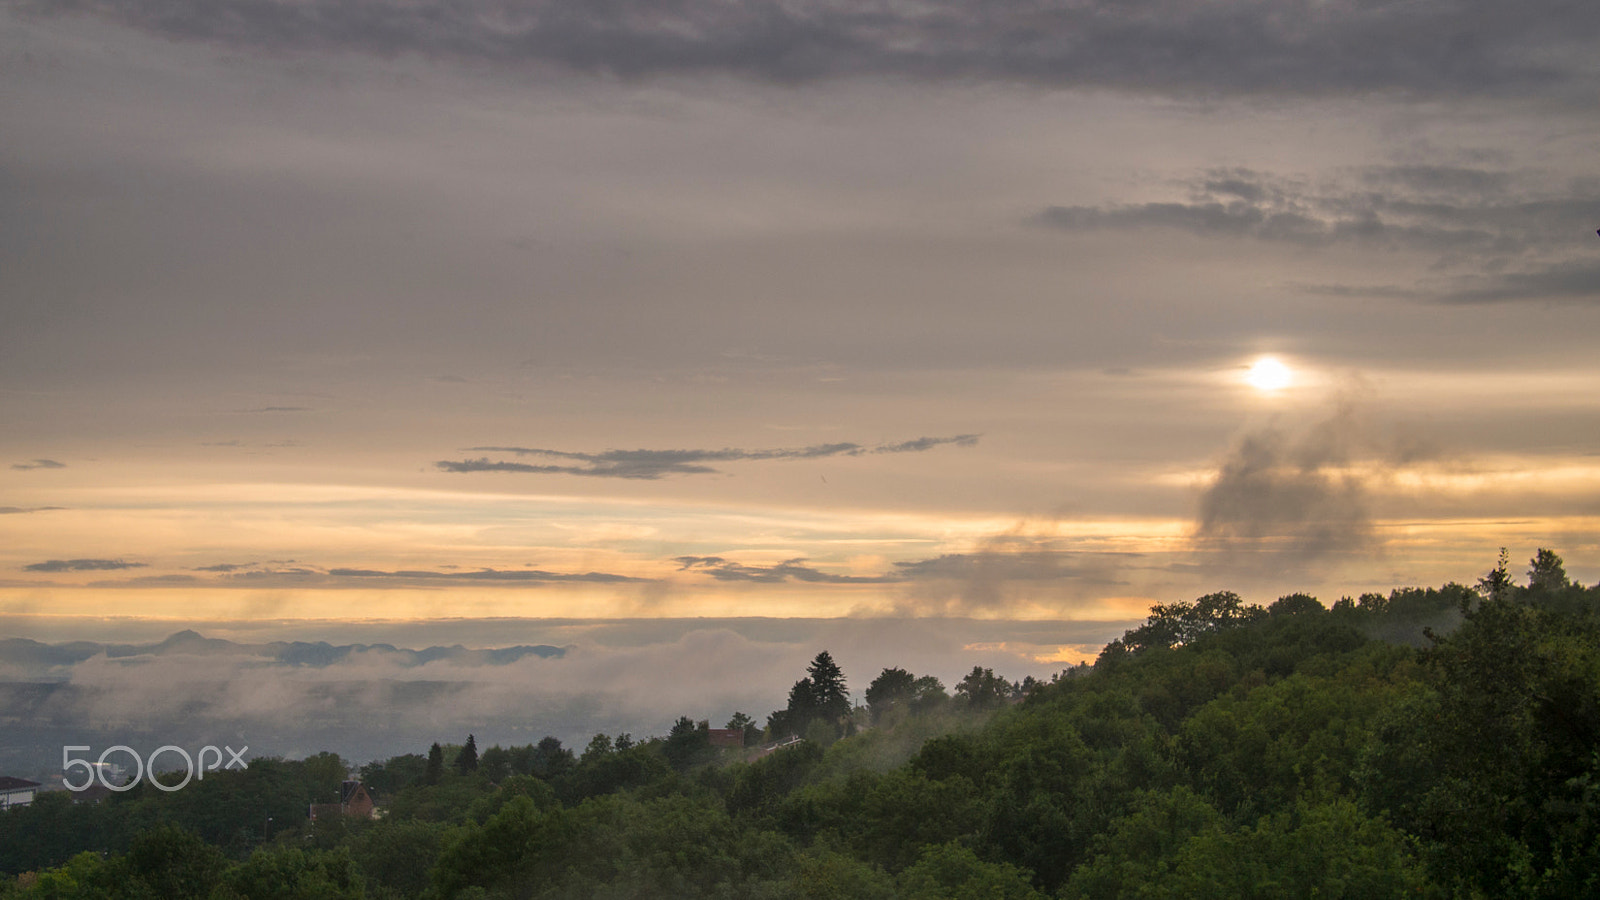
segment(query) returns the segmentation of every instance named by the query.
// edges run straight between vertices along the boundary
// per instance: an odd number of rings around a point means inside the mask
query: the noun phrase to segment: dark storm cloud
[[[15,470],[56,469],[67,468],[66,464],[50,459],[41,458],[32,460],[26,463],[16,463],[10,467]]]
[[[740,564],[715,556],[703,557],[685,556],[674,558],[680,565],[680,570],[699,570],[719,581],[761,583],[782,583],[790,580],[818,584],[882,584],[900,582],[903,578],[892,574],[873,576],[854,576],[829,573],[804,565],[805,558],[797,558],[766,566]]]
[[[1433,273],[1408,286],[1315,285],[1306,290],[1334,296],[1375,296],[1471,303],[1519,300],[1600,300],[1600,267],[1591,261],[1595,250],[1594,225],[1600,221],[1600,198],[1592,186],[1566,191],[1519,188],[1514,173],[1476,168],[1413,165],[1368,168],[1337,182],[1319,185],[1248,170],[1207,173],[1186,183],[1183,200],[1100,206],[1050,206],[1036,217],[1038,224],[1070,231],[1160,228],[1225,239],[1248,239],[1313,247],[1344,245],[1387,251],[1410,251],[1434,256]]]
[[[1381,3],[1368,0],[1223,0],[1202,4],[999,0],[978,5],[960,0],[796,0],[780,3],[769,0],[553,0],[525,3],[508,0],[420,0],[404,3],[334,0],[9,0],[9,6],[38,14],[90,14],[175,39],[281,52],[355,52],[387,57],[404,54],[497,65],[546,66],[632,78],[715,72],[787,84],[836,77],[884,75],[937,80],[992,80],[1058,86],[1099,86],[1177,94],[1258,93],[1295,94],[1389,91],[1422,95],[1530,94],[1545,96],[1590,82],[1592,43],[1600,30],[1600,7],[1561,0],[1533,0],[1517,5],[1480,0]]]
[[[117,570],[146,567],[147,563],[128,562],[118,559],[78,558],[80,559],[52,560],[28,565],[23,568],[27,571],[46,572]]]
[[[974,446],[980,437],[974,433],[947,437],[925,437],[898,443],[873,446],[844,442],[797,448],[758,450],[729,449],[715,450],[613,450],[595,454],[522,447],[471,447],[468,451],[501,453],[575,461],[581,465],[536,464],[491,460],[487,458],[436,462],[440,470],[460,473],[496,471],[541,474],[564,474],[599,477],[652,480],[671,475],[716,473],[720,470],[704,463],[770,460],[797,460],[844,456],[849,457],[873,454],[923,452],[943,445]]]

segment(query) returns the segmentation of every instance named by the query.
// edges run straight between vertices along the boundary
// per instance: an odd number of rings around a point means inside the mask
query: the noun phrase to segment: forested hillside
[[[728,727],[744,731],[751,748],[714,748],[707,727],[686,717],[666,737],[599,736],[576,752],[551,739],[525,747],[437,746],[360,769],[384,813],[378,820],[306,819],[306,804],[336,799],[345,764],[329,754],[302,761],[254,760],[247,770],[216,773],[169,794],[144,785],[93,805],[58,791],[0,817],[0,897],[235,898],[931,898],[1572,897],[1600,895],[1600,588],[1570,584],[1555,553],[1539,552],[1522,587],[1504,562],[1472,587],[1410,588],[1324,604],[1301,594],[1256,607],[1227,592],[1154,607],[1149,618],[1086,665],[1046,683],[1015,684],[981,668],[952,688],[898,668],[877,673],[852,709],[846,676],[824,651],[763,729],[742,713]],[[794,733],[805,738],[754,759],[757,745]]]

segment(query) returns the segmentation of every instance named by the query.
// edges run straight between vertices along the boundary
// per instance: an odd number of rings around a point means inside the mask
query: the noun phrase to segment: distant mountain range
[[[127,644],[84,641],[50,644],[24,638],[0,639],[0,677],[13,681],[66,681],[71,667],[102,654],[111,659],[176,656],[214,656],[249,657],[285,665],[320,668],[348,661],[353,655],[381,654],[387,664],[410,668],[445,659],[467,665],[506,665],[529,656],[559,659],[568,649],[549,645],[522,645],[492,649],[471,649],[460,646],[431,646],[420,650],[406,649],[383,643],[335,645],[324,642],[281,641],[259,644],[245,644],[204,636],[193,630],[182,630],[157,643]]]

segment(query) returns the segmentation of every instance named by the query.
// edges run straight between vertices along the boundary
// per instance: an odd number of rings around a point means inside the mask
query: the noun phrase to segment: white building
[[[0,809],[6,809],[16,806],[24,806],[31,803],[40,784],[35,782],[8,776],[0,776]]]

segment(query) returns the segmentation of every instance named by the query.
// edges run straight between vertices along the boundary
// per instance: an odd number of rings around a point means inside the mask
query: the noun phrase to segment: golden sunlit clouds
[[[1271,393],[1284,389],[1292,384],[1294,379],[1291,369],[1283,362],[1275,356],[1263,356],[1252,363],[1244,378],[1245,382],[1260,392]]]

